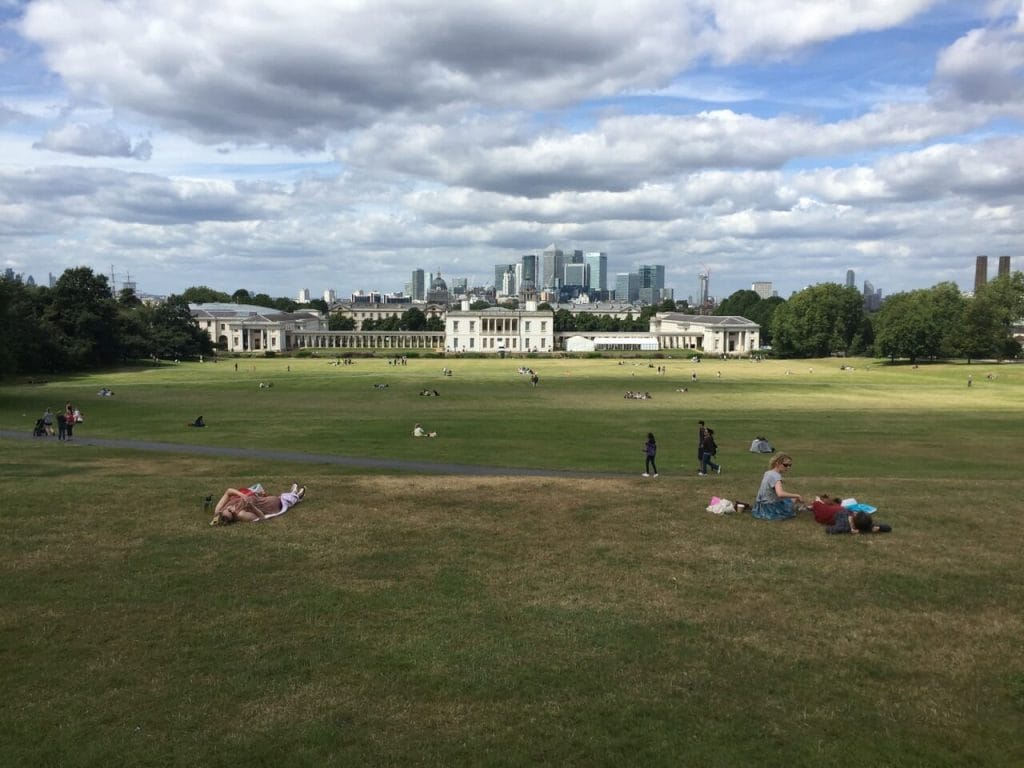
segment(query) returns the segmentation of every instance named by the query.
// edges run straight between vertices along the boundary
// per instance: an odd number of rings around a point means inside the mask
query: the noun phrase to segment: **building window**
[[[529,332],[531,329],[531,325],[530,321],[526,320],[528,321],[524,321],[524,328],[525,332]]]
[[[475,331],[475,325],[476,325],[475,321],[469,321],[469,330],[471,333]]]
[[[454,319],[453,324],[453,332],[458,332],[459,328],[459,321]]]
[[[459,341],[457,337],[453,337],[451,347],[453,349],[457,349],[458,347],[458,341]]]
[[[471,337],[469,340],[469,349],[473,349],[475,345],[475,339]]]
[[[546,332],[546,321],[541,321],[541,332]]]

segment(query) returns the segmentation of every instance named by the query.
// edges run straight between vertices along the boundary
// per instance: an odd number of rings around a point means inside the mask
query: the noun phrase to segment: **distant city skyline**
[[[44,278],[82,264],[157,295],[181,291],[192,283],[272,295],[404,289],[416,267],[484,283],[495,267],[559,243],[569,263],[601,251],[609,256],[608,291],[619,273],[664,264],[664,283],[680,297],[697,296],[703,273],[718,298],[768,279],[783,298],[816,281],[843,282],[846,269],[892,293],[948,281],[970,291],[975,254],[1019,256],[1024,243],[1024,3],[936,0],[765,0],[757,4],[700,0],[643,0],[628,7],[610,0],[460,4],[379,0],[374,3],[245,3],[199,0],[84,3],[79,0],[0,0],[0,268]]]

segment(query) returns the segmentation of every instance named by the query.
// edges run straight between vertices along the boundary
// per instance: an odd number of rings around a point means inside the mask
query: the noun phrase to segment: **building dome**
[[[439,273],[432,281],[431,284],[431,290],[438,291],[447,291],[448,289],[447,285]]]

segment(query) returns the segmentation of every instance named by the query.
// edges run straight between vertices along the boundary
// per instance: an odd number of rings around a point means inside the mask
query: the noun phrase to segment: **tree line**
[[[53,287],[25,285],[21,281],[0,278],[0,314],[3,330],[0,334],[0,372],[7,375],[23,373],[58,373],[102,368],[144,359],[195,359],[214,350],[210,338],[193,320],[186,297],[173,295],[159,305],[146,305],[129,288],[114,297],[105,275],[96,275],[87,266],[65,270]]]
[[[785,300],[775,296],[764,300],[752,290],[735,291],[715,309],[715,315],[743,317],[760,325],[762,342],[772,347],[772,355],[790,358],[842,355],[871,355],[912,361],[957,358],[1018,358],[1022,347],[1013,337],[1013,327],[1024,319],[1024,274],[1016,272],[981,285],[973,297],[964,297],[953,282],[889,296],[877,312],[866,312],[858,290],[829,282],[809,287]],[[93,369],[147,359],[194,359],[214,352],[212,342],[190,314],[189,303],[246,303],[291,313],[300,307],[297,302],[240,289],[229,295],[204,286],[192,287],[158,305],[144,304],[129,288],[114,296],[106,277],[84,266],[65,271],[52,287],[32,286],[0,277],[0,374],[64,372]],[[685,302],[666,301],[623,318],[560,309],[554,312],[553,327],[556,332],[647,332],[654,313],[689,310]],[[363,331],[444,331],[443,321],[413,306],[400,315],[363,322]],[[331,313],[328,320],[330,330],[355,330],[353,319]],[[327,314],[327,303],[318,299],[307,304]],[[474,310],[491,306],[486,302],[475,302]],[[547,303],[537,308],[552,309]]]
[[[737,291],[717,308],[716,315],[741,315],[760,324],[762,342],[772,346],[772,354],[781,357],[821,357],[835,354],[875,356],[916,361],[958,358],[974,359],[983,358],[1011,359],[1022,356],[1021,344],[1014,339],[1013,328],[1024,321],[1024,274],[1017,272],[982,284],[972,297],[965,297],[954,283],[946,282],[927,288],[890,295],[877,312],[866,312],[862,296],[855,288],[826,283],[809,287],[784,300],[778,298],[762,299],[753,291]]]

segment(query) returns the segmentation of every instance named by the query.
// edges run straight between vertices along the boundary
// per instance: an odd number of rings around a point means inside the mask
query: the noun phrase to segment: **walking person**
[[[700,476],[704,476],[708,473],[709,469],[714,470],[717,474],[721,474],[721,465],[714,462],[714,457],[717,453],[717,445],[714,439],[714,429],[707,429],[704,440],[702,444],[702,452]]]
[[[66,438],[70,441],[73,437],[73,431],[76,421],[72,404],[69,401],[66,405],[64,414],[65,418]]]
[[[655,436],[649,432],[644,446],[645,458],[645,470],[642,474],[643,477],[658,477],[658,473],[655,460],[657,448]]]
[[[697,449],[698,469],[699,474],[703,469],[703,462],[704,444],[707,434],[707,429],[703,420],[699,420],[698,423],[698,445]]]
[[[56,416],[58,435],[58,440],[62,441],[65,440],[67,432],[66,414],[63,412],[59,412]]]

